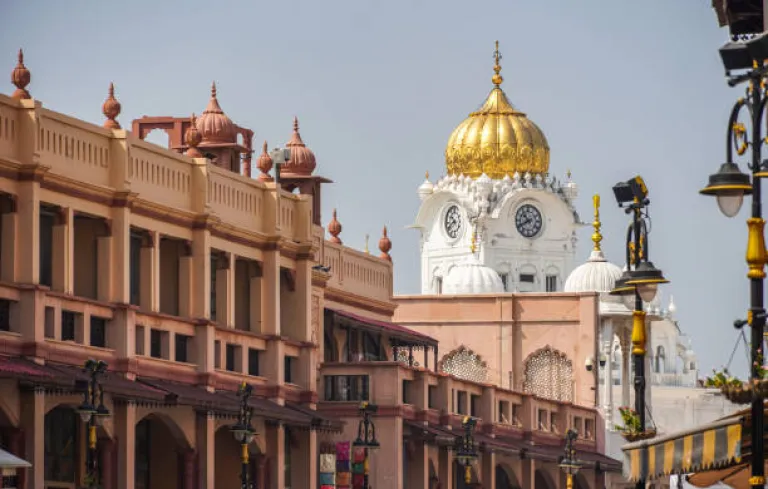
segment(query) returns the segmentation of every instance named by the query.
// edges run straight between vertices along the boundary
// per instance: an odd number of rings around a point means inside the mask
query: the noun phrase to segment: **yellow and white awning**
[[[743,416],[733,416],[691,430],[647,440],[631,443],[622,447],[625,455],[624,475],[628,480],[635,482],[641,479],[650,480],[672,474],[683,474],[725,467],[739,463],[741,459]]]

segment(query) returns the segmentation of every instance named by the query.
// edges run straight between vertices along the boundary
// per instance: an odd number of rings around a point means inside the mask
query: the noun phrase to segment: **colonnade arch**
[[[185,485],[185,461],[193,454],[192,449],[182,430],[174,420],[165,414],[157,413],[149,413],[136,423],[135,489],[182,489]]]
[[[495,489],[520,489],[520,485],[515,473],[510,467],[504,464],[497,464],[495,470],[495,478],[496,484]]]

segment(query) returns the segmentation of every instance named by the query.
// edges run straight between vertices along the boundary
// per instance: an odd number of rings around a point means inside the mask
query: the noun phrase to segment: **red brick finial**
[[[190,119],[190,124],[185,133],[185,141],[188,147],[186,155],[193,158],[199,158],[203,157],[202,153],[197,149],[202,140],[202,136],[197,129],[196,122],[196,117],[193,112]]]
[[[12,83],[17,87],[11,97],[15,99],[30,99],[31,95],[26,89],[31,80],[31,76],[30,72],[23,63],[23,53],[22,49],[19,49],[17,65],[12,72],[11,79]]]
[[[383,229],[383,234],[379,241],[378,245],[381,252],[380,258],[384,259],[391,262],[393,260],[389,254],[390,249],[391,251],[392,245],[390,238],[389,240],[387,228],[385,225]]]
[[[337,219],[337,210],[333,208],[333,214],[332,219],[328,225],[328,231],[331,235],[330,242],[337,244],[342,244],[341,239],[337,236],[342,232],[342,227],[340,223]]]
[[[119,123],[116,119],[121,111],[121,105],[114,96],[114,86],[112,81],[109,86],[108,97],[105,101],[102,107],[102,112],[107,118],[103,126],[104,127],[110,129],[120,129],[121,127]]]
[[[263,144],[262,152],[258,158],[257,163],[257,167],[261,172],[258,178],[259,181],[265,182],[274,181],[273,177],[269,173],[273,166],[273,161],[272,157],[268,154],[268,144],[265,140]]]

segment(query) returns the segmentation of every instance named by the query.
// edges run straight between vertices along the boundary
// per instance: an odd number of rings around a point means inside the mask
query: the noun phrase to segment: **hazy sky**
[[[317,172],[336,181],[324,188],[323,222],[337,206],[345,243],[361,249],[367,232],[374,248],[384,224],[389,225],[393,246],[396,293],[416,293],[419,289],[418,232],[408,229],[420,204],[416,192],[427,170],[436,178],[444,173],[443,149],[451,130],[482,102],[491,87],[493,40],[500,40],[505,90],[511,101],[543,129],[551,147],[551,172],[561,178],[569,168],[582,193],[576,205],[585,221],[591,221],[591,194],[601,192],[604,246],[610,260],[621,264],[626,215],[614,205],[611,185],[641,173],[650,188],[652,218],[651,259],[673,282],[663,292],[674,296],[682,329],[691,335],[704,373],[727,362],[737,336],[731,321],[744,316],[748,305],[745,253],[747,205],[736,219],[725,219],[713,200],[697,193],[724,158],[725,129],[730,106],[743,92],[726,86],[717,50],[727,38],[707,0],[691,1],[646,0],[639,2],[609,0],[401,1],[232,1],[28,2],[7,0],[0,3],[0,67],[10,74],[21,46],[33,78],[29,91],[48,108],[101,124],[101,106],[111,80],[124,110],[119,118],[124,128],[141,115],[185,115],[205,109],[212,79],[217,82],[220,105],[236,123],[254,130],[256,148],[265,138],[273,147],[290,139],[293,115],[299,116],[303,140],[317,153]],[[578,262],[589,255],[591,227],[581,231]],[[734,363],[744,373],[745,356],[741,347]],[[7,80],[1,91],[9,95],[14,89]]]

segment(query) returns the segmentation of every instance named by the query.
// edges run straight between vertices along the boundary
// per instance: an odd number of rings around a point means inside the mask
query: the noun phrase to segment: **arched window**
[[[656,373],[664,373],[666,360],[664,347],[662,345],[658,345],[656,353],[656,360],[655,369]]]
[[[434,286],[433,284],[434,292],[437,296],[438,295],[442,294],[442,289],[443,281],[442,277],[438,276],[435,276],[434,279]]]
[[[525,375],[524,390],[540,397],[555,400],[573,402],[573,371],[572,362],[562,353],[548,346],[528,356],[525,363]]]
[[[476,382],[486,382],[487,376],[487,367],[485,362],[481,360],[477,354],[463,346],[444,356],[439,365],[439,371],[450,374],[458,378]]]

